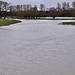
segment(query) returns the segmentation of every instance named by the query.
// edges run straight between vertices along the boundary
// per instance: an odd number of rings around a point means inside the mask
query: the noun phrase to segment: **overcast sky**
[[[58,2],[61,3],[65,1],[68,2],[70,2],[70,6],[72,2],[75,1],[75,0],[1,0],[4,1],[9,2],[13,4],[29,4],[36,5],[40,6],[38,5],[43,4],[47,7],[45,8],[52,7],[56,7]]]

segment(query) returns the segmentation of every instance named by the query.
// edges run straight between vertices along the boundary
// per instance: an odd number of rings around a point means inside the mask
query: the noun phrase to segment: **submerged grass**
[[[10,20],[4,19],[0,19],[0,26],[6,26],[12,24],[18,23],[22,21],[16,20]]]
[[[75,25],[75,22],[64,22],[61,24],[68,25]]]

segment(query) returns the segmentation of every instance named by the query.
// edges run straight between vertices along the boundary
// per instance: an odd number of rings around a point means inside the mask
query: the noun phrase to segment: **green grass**
[[[4,19],[0,19],[0,26],[6,26],[12,24],[18,23],[22,21],[16,20],[10,20]]]
[[[75,25],[75,22],[64,22],[61,24],[68,25]]]

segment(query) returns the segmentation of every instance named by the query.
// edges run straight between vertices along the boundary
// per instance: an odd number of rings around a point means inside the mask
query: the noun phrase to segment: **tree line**
[[[53,17],[54,20],[56,16],[57,17],[75,17],[75,0],[73,3],[72,1],[72,5],[71,7],[69,2],[57,3],[57,7],[55,8],[56,7],[46,8],[44,4],[40,4],[39,9],[37,5],[32,6],[31,4],[16,5],[13,5],[10,3],[2,1],[0,1],[0,18],[4,17],[5,20],[6,16],[10,16],[14,18],[26,18],[30,19],[34,18],[37,19],[35,18],[46,17]]]

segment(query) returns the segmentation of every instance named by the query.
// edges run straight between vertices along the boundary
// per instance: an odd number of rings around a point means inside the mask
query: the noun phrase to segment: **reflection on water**
[[[24,22],[17,24],[16,24],[9,26],[0,27],[0,75],[75,75],[75,58],[74,60],[75,54],[75,26],[70,26],[72,25],[67,26],[63,25],[59,25],[62,21],[63,20],[57,21],[53,20],[49,21],[45,20],[21,20]]]

